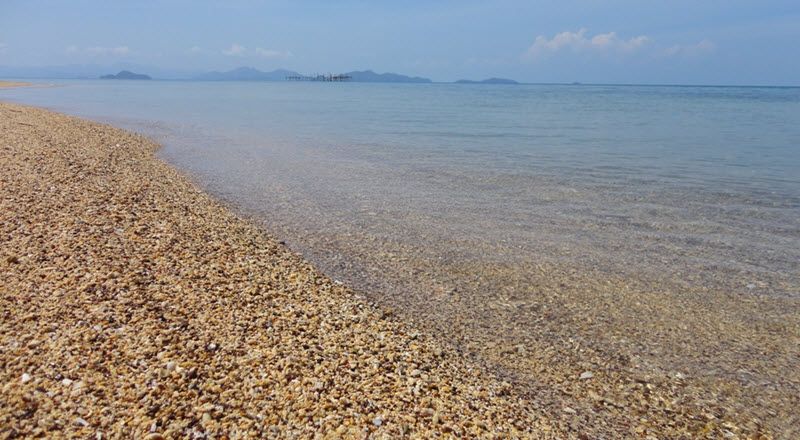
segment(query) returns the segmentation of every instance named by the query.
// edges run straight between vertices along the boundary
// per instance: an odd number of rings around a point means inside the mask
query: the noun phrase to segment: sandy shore
[[[178,173],[152,156],[158,146],[145,139],[118,129],[28,107],[0,103],[0,271],[3,281],[0,285],[0,436],[134,437],[157,433],[169,436],[209,435],[310,437],[316,434],[393,437],[403,434],[428,437],[449,433],[463,436],[546,437],[558,434],[542,416],[513,394],[508,385],[471,368],[457,356],[334,283],[258,229],[232,215]]]
[[[23,82],[19,82],[11,81],[0,80],[0,88],[6,88],[21,87],[30,86],[33,84]]]
[[[719,406],[721,390],[684,377],[636,375],[612,365],[599,370],[592,351],[571,338],[569,344],[497,347],[497,356],[514,364],[519,376],[538,385],[522,390],[476,367],[425,331],[420,331],[332,281],[248,221],[240,219],[195,187],[187,178],[154,157],[157,146],[145,138],[111,127],[19,105],[0,104],[0,314],[0,387],[0,435],[143,437],[147,434],[311,437],[315,434],[355,437],[436,436],[550,438],[768,438],[772,436],[760,421]]]

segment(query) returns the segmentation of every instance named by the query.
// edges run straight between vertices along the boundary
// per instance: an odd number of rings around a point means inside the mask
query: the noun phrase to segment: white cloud
[[[690,56],[695,56],[700,55],[714,51],[716,48],[716,44],[706,38],[694,44],[684,45],[674,45],[664,50],[664,55],[669,56],[677,56],[681,55]]]
[[[198,46],[194,46],[190,48],[189,47],[188,52],[192,54],[196,54],[202,52],[202,49]]]
[[[618,37],[614,31],[609,33],[595,35],[591,40],[591,47],[599,49],[614,49],[628,52],[637,50],[647,44],[650,40],[647,36],[641,35],[625,40]]]
[[[570,50],[574,52],[623,52],[627,53],[636,51],[646,45],[651,41],[649,37],[642,35],[626,39],[620,38],[615,32],[611,32],[589,36],[587,29],[583,28],[576,32],[566,31],[556,34],[551,38],[541,35],[536,37],[533,44],[526,50],[525,57],[535,58],[565,50]]]
[[[131,50],[126,46],[106,47],[100,46],[88,47],[81,49],[79,46],[71,45],[65,48],[65,52],[68,54],[84,54],[92,56],[121,56],[129,54]]]
[[[260,56],[266,58],[287,58],[292,56],[292,53],[289,51],[282,51],[271,49],[265,49],[260,47],[255,49],[255,53]]]
[[[85,52],[91,55],[125,55],[130,52],[129,48],[126,46],[108,47],[97,46],[93,47],[85,48]]]
[[[245,47],[238,44],[234,43],[229,48],[222,51],[223,54],[229,56],[242,56],[246,53],[246,49]]]

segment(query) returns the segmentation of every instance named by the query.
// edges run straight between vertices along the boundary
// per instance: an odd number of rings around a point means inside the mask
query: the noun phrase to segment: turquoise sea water
[[[50,81],[57,86],[0,90],[0,99],[36,105],[112,123],[151,135],[163,143],[162,158],[189,172],[211,192],[263,221],[271,230],[331,274],[367,290],[414,286],[415,265],[429,269],[432,261],[503,263],[524,271],[529,261],[548,261],[629,276],[644,276],[690,284],[722,283],[726,289],[772,295],[797,296],[800,258],[800,88],[736,87],[500,85],[196,82],[162,81],[133,82],[88,80],[84,81]]]

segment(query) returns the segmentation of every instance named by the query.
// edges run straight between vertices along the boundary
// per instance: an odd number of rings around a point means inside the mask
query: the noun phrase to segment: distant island
[[[363,71],[357,71],[347,72],[345,75],[351,76],[351,81],[360,82],[370,82],[393,83],[431,83],[431,79],[420,77],[412,77],[400,74],[392,73],[388,73],[378,74],[371,70],[367,70]]]
[[[323,81],[333,80],[338,81],[374,83],[414,83],[421,84],[434,83],[430,78],[406,75],[392,72],[378,73],[372,70],[357,70],[346,72],[319,71],[311,73],[300,73],[296,71],[280,68],[270,71],[262,71],[255,67],[243,66],[224,71],[200,71],[164,69],[158,67],[127,64],[117,64],[109,66],[89,65],[76,65],[33,67],[13,67],[0,65],[0,77],[27,78],[49,78],[88,79],[97,78],[113,80],[149,80],[154,78],[163,79],[205,81]],[[482,80],[460,79],[454,82],[443,81],[443,83],[468,84],[519,84],[516,80],[504,78],[492,77]],[[104,74],[104,72],[120,70],[117,74]],[[134,72],[148,71],[154,76]]]
[[[261,71],[255,68],[249,67],[240,67],[229,71],[221,72],[210,72],[198,75],[193,78],[197,80],[214,81],[283,81],[291,77],[314,77],[317,75],[303,75],[297,72],[284,69],[278,69],[268,72]],[[343,76],[348,76],[350,82],[369,82],[392,83],[431,83],[431,79],[419,77],[413,77],[395,73],[385,73],[379,74],[370,70],[363,71],[354,71],[341,74]]]
[[[515,84],[519,84],[517,81],[509,79],[501,78],[491,78],[478,81],[462,79],[454,82],[457,84],[505,84],[510,85]]]
[[[279,69],[269,72],[264,72],[251,67],[240,67],[229,71],[221,72],[216,71],[200,74],[192,79],[210,81],[284,81],[287,77],[301,75],[297,72],[284,69]]]
[[[152,78],[145,74],[140,74],[125,70],[123,70],[115,75],[111,74],[100,76],[100,79],[130,80],[151,80]]]

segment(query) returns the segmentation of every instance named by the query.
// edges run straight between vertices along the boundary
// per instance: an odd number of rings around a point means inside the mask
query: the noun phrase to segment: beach
[[[0,80],[0,88],[6,88],[21,87],[28,86],[31,84],[24,82],[10,81]]]
[[[153,157],[156,145],[142,137],[110,127],[32,108],[2,103],[1,113],[2,265],[0,355],[2,387],[0,421],[3,437],[184,437],[199,433],[217,436],[350,437],[411,435],[425,437],[449,434],[464,436],[550,437],[556,433],[545,418],[512,394],[508,385],[470,367],[450,351],[328,279],[263,232],[236,217],[194,187],[185,177]]]
[[[0,195],[2,291],[0,351],[4,435],[181,437],[193,434],[288,437],[338,436],[383,438],[444,436],[502,438],[782,438],[790,434],[796,414],[797,304],[792,298],[752,297],[666,283],[655,284],[543,261],[523,276],[503,264],[422,262],[443,267],[455,276],[450,284],[440,273],[427,285],[434,296],[407,298],[407,308],[375,295],[368,298],[329,278],[251,220],[243,218],[199,189],[193,180],[155,157],[158,145],[144,137],[106,125],[16,104],[0,104]],[[535,286],[536,303],[520,312],[511,293],[498,299],[482,296],[499,290],[494,280],[505,280],[509,286]],[[488,283],[445,290],[469,273]],[[419,250],[397,248],[398,256],[424,255]],[[713,373],[700,374],[705,364]]]

